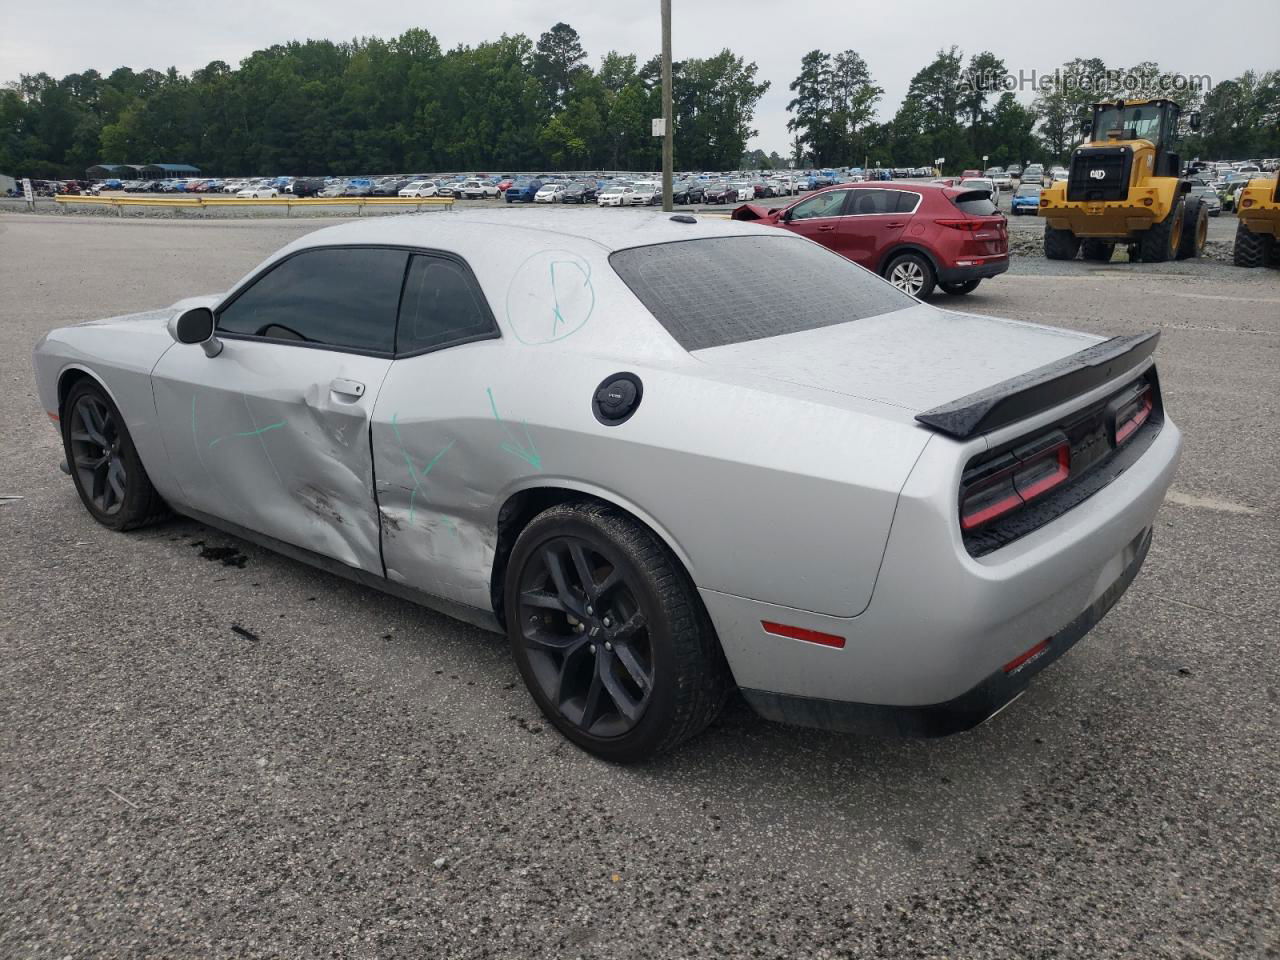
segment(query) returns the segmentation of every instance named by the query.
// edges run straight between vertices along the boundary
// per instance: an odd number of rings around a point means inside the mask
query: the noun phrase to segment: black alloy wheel
[[[719,712],[732,688],[732,679],[711,623],[687,573],[652,530],[609,505],[593,501],[552,506],[530,521],[513,546],[504,581],[503,609],[514,658],[530,693],[549,722],[581,748],[611,761],[632,762],[669,749],[701,731]]]
[[[103,398],[93,393],[80,394],[70,411],[69,433],[70,465],[75,474],[79,488],[103,516],[114,516],[123,508],[128,477],[120,449],[121,431],[116,413]]]

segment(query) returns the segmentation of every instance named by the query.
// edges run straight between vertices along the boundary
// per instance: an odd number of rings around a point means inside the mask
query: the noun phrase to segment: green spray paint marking
[[[223,440],[233,437],[254,437],[275,429],[281,428],[286,425],[284,421],[280,421],[255,430],[250,431],[233,433],[227,437],[219,437],[209,443],[209,447],[211,448],[219,443]],[[193,399],[193,409],[194,407],[194,397]]]
[[[390,421],[397,443],[408,470],[408,474],[413,486],[411,493],[408,518],[410,523],[414,522],[416,497],[421,489],[421,483],[445,454],[457,441],[452,440],[419,472],[404,446],[397,422],[398,413],[393,413]]]
[[[500,417],[491,388],[486,388],[492,411],[496,419],[502,427],[507,440],[500,445],[501,449],[517,456],[524,460],[536,469],[541,470],[542,466],[541,459],[528,431],[527,421],[521,421],[527,446],[521,445],[509,429],[507,423]]]

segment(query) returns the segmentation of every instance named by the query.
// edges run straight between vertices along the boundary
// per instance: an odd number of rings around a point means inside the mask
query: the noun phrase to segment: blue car
[[[1027,184],[1018,187],[1011,200],[1011,215],[1016,216],[1025,214],[1032,215],[1038,215],[1038,211],[1041,193],[1041,188],[1033,184]]]
[[[507,204],[517,201],[531,203],[539,189],[544,185],[544,181],[536,178],[530,179],[521,178],[515,181],[506,191],[505,196]]]

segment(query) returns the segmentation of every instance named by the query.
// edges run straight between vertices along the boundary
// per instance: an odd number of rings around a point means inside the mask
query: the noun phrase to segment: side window
[[[897,212],[898,192],[879,189],[863,189],[855,191],[848,213],[852,215],[867,215],[891,213]]]
[[[486,302],[468,270],[454,260],[426,255],[415,255],[410,265],[401,305],[396,338],[396,353],[401,354],[434,348],[452,343],[498,335]]]
[[[841,211],[849,191],[842,190],[821,193],[802,201],[791,208],[791,221],[823,217],[832,217],[841,215]]]
[[[218,314],[217,328],[228,333],[389,353],[393,350],[397,310],[408,254],[402,250],[366,248],[321,248],[300,253],[280,263]]]

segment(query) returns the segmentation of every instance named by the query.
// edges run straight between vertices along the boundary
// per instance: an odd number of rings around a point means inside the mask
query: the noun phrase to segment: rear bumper
[[[973,263],[966,266],[940,267],[937,272],[939,281],[946,283],[958,283],[975,279],[985,279],[997,276],[1009,270],[1009,258],[1007,254],[999,257],[984,257],[982,263]]]
[[[1072,648],[1106,615],[1133,582],[1146,558],[1153,535],[1149,527],[1126,549],[1133,554],[1117,578],[1081,613],[1064,628],[1047,638],[1041,652],[1009,669],[998,669],[972,688],[947,701],[921,706],[901,706],[829,700],[743,688],[743,696],[760,715],[772,721],[842,732],[913,737],[938,737],[969,730],[996,714],[1024,692],[1032,678]]]

